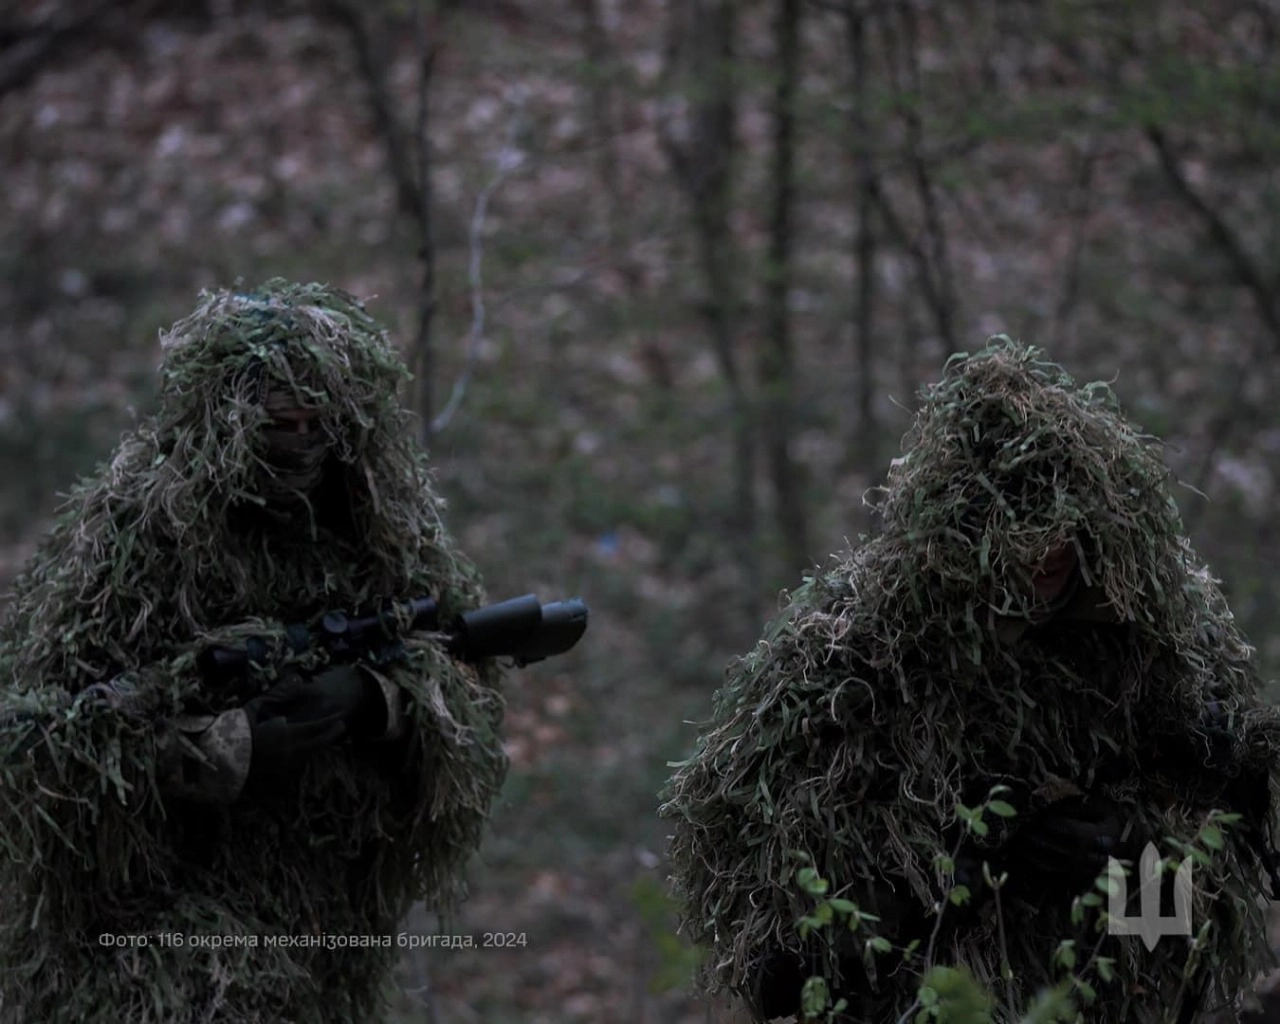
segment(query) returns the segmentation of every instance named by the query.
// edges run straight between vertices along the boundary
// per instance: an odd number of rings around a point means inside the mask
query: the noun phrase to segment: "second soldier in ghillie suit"
[[[373,1021],[381,1018],[398,949],[394,938],[412,901],[445,911],[462,895],[461,868],[474,851],[507,767],[500,736],[502,706],[495,667],[462,665],[431,635],[409,636],[399,659],[377,666],[328,664],[318,649],[289,654],[284,624],[313,622],[325,610],[378,610],[390,602],[430,594],[448,616],[482,603],[478,578],[441,523],[441,502],[396,390],[407,374],[386,336],[355,299],[333,288],[273,282],[253,294],[215,293],[165,335],[160,410],[124,437],[108,463],[74,489],[56,524],[18,580],[0,640],[5,706],[0,709],[0,845],[0,1019],[13,1024]],[[240,645],[253,634],[273,653],[248,689],[203,673],[196,656],[210,645]]]
[[[1280,742],[1280,718],[1261,702],[1251,654],[1215,582],[1186,539],[1158,447],[1123,419],[1106,385],[1080,385],[1034,350],[1001,338],[977,355],[953,357],[940,384],[930,387],[879,505],[884,529],[800,586],[754,650],[731,666],[695,755],[676,770],[664,809],[675,825],[671,852],[687,933],[710,951],[703,983],[739,993],[757,1021],[798,1012],[804,979],[822,974],[850,1006],[840,1019],[880,1023],[912,1018],[926,950],[938,965],[964,966],[997,997],[996,1020],[1017,1020],[1038,991],[1063,979],[1054,957],[1062,940],[1075,940],[1076,968],[1096,990],[1096,1001],[1074,993],[1082,1019],[1093,1023],[1183,1021],[1242,990],[1267,958],[1261,903],[1270,871],[1273,810],[1271,774]],[[1149,951],[1139,937],[1100,934],[1093,908],[1073,922],[1072,903],[1106,867],[1108,855],[1134,862],[1148,841],[1180,860],[1178,842],[1198,847],[1190,922],[1200,941],[1166,935]],[[795,880],[802,864],[830,882],[827,896],[848,899],[881,920],[858,931],[832,927],[801,938],[797,924],[817,903]],[[993,785],[1005,785],[1013,818],[985,814],[986,837],[967,832],[956,809],[983,803]],[[1238,823],[1201,837],[1214,807],[1243,815]],[[868,954],[863,942],[874,933],[891,941],[894,951]],[[953,906],[946,897],[962,881],[973,892],[967,906]],[[983,880],[982,863],[1006,882],[996,895]],[[1099,975],[1093,951],[1114,961]],[[905,963],[900,949],[920,942]]]

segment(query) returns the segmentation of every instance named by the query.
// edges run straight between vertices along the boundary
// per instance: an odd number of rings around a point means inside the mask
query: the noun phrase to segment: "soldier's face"
[[[289,393],[273,391],[266,396],[264,407],[271,420],[264,428],[264,461],[268,464],[259,478],[264,498],[274,504],[297,503],[299,495],[309,495],[322,480],[328,449],[327,439],[319,427],[319,410],[301,407]]]
[[[1062,544],[1048,551],[1033,571],[1031,583],[1035,607],[1027,618],[996,616],[997,635],[1007,644],[1016,643],[1031,626],[1043,624],[1060,612],[1063,606],[1071,603],[1072,597],[1071,591],[1076,582],[1079,562],[1074,544]]]
[[[1032,581],[1035,597],[1038,603],[1051,605],[1061,596],[1070,582],[1077,566],[1077,558],[1074,545],[1064,544],[1050,551],[1035,573]]]

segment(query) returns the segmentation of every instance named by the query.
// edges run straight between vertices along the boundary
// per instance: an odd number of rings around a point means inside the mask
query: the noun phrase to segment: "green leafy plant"
[[[802,939],[835,928],[864,933],[863,950],[866,959],[898,949],[907,968],[918,971],[920,980],[914,1003],[899,1017],[899,1024],[981,1024],[1007,1020],[1027,1024],[1079,1021],[1083,1008],[1096,1002],[1099,985],[1115,982],[1115,958],[1099,953],[1111,919],[1106,898],[1120,894],[1126,870],[1114,859],[1095,880],[1091,890],[1072,901],[1071,924],[1082,925],[1091,911],[1098,940],[1084,953],[1072,937],[1061,940],[1052,954],[1052,966],[1061,976],[1057,983],[1040,989],[1024,1013],[1014,1003],[1011,992],[1003,1005],[964,965],[953,966],[934,963],[934,948],[947,906],[961,907],[973,898],[968,885],[952,884],[939,902],[935,929],[919,964],[912,963],[921,944],[918,938],[902,948],[872,931],[878,916],[861,911],[853,900],[830,896],[831,886],[802,851],[791,854],[800,864],[794,875],[797,886],[816,901],[811,912],[798,919],[797,929]],[[1176,870],[1184,857],[1203,867],[1211,867],[1214,855],[1226,849],[1224,830],[1235,824],[1241,816],[1215,810],[1210,812],[1194,843],[1183,843],[1169,837],[1164,841],[1183,856],[1177,859],[1165,858],[1159,863],[1162,871]],[[972,808],[957,804],[956,815],[963,824],[962,837],[949,856],[939,856],[934,865],[952,877],[963,838],[988,836],[991,827],[986,815],[1008,819],[1016,816],[1015,808],[999,797],[1008,787],[995,786],[982,804]],[[846,998],[834,998],[828,978],[816,974],[805,982],[801,996],[802,1019],[806,1022],[835,1022],[848,1005]],[[999,895],[1008,874],[993,875],[987,862],[982,863],[983,877],[995,897],[999,940],[1003,954],[1005,938]],[[1206,920],[1191,943],[1192,952],[1184,968],[1184,984],[1190,980],[1198,962],[1197,951],[1205,946],[1212,924]],[[1007,983],[1011,978],[1008,957],[1001,955],[1001,975]]]

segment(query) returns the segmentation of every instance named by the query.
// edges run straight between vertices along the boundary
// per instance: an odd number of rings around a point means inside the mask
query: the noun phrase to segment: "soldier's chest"
[[[1102,764],[1110,764],[1126,748],[1125,724],[1112,707],[1102,703],[1028,695],[1016,705],[1004,704],[987,712],[982,729],[970,731],[969,758],[975,766],[988,773],[1011,774],[1024,779],[1065,777],[1086,785]]]
[[[247,544],[235,553],[236,571],[244,574],[246,587],[216,610],[217,619],[232,622],[255,616],[286,621],[305,621],[326,610],[347,609],[368,591],[370,558],[350,542],[338,536],[323,533],[313,542],[289,539]]]
[[[1122,653],[1096,641],[1091,643],[1056,643],[1037,649],[1032,657],[1022,659],[1019,668],[997,691],[1000,697],[987,700],[976,717],[983,724],[972,732],[971,757],[985,769],[1006,771],[1027,779],[1061,776],[1086,786],[1106,766],[1112,766],[1134,743],[1136,725],[1124,695],[1131,685],[1128,675],[1133,669]]]

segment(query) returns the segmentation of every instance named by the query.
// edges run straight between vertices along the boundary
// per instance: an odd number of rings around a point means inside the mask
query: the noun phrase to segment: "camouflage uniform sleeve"
[[[219,715],[180,716],[171,720],[160,738],[157,779],[165,795],[204,803],[231,804],[239,798],[249,774],[252,751],[251,731],[248,716],[243,709],[235,709]]]
[[[205,803],[233,803],[239,798],[249,772],[252,747],[249,718],[242,708],[217,715],[182,715],[164,718],[158,730],[156,748],[156,779],[163,795]],[[103,705],[126,717],[145,718],[155,712],[134,681],[121,676],[109,681],[92,684],[74,698],[74,705]]]
[[[247,713],[241,707],[219,715],[181,716],[170,720],[160,739],[157,778],[165,795],[202,803],[231,804],[240,798],[250,773],[252,758],[252,729]],[[372,738],[374,742],[389,742],[401,738],[407,731],[403,692],[399,686],[381,674],[373,672],[386,708],[386,725],[381,735]]]

